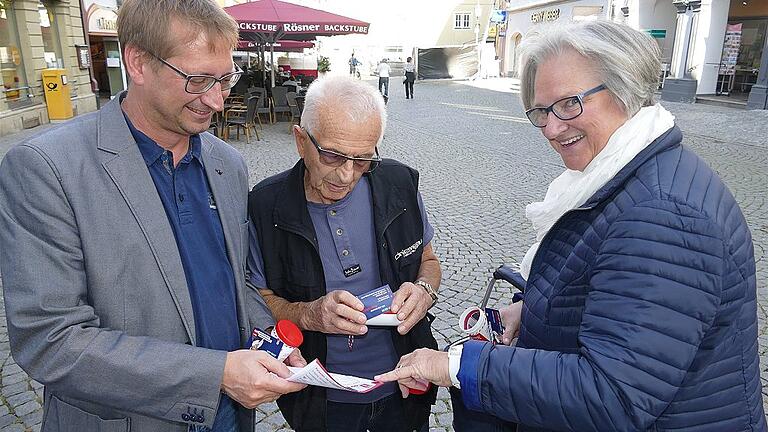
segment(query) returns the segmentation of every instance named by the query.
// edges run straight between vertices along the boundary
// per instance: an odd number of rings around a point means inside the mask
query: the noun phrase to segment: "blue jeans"
[[[449,390],[451,396],[451,400],[453,409],[453,427],[456,432],[515,432],[517,428],[515,424],[506,422],[487,413],[467,409],[464,405],[460,390],[453,387]]]
[[[371,403],[361,404],[345,403],[326,401],[326,423],[328,432],[405,432],[405,424],[403,420],[402,398],[399,392]],[[427,422],[422,429],[429,427]]]
[[[191,432],[238,432],[239,427],[235,402],[225,395],[223,393],[220,397],[219,407],[212,428],[194,425],[190,425],[189,430]]]

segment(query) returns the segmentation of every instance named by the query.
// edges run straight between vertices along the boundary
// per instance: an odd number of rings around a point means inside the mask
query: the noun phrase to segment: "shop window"
[[[19,48],[19,40],[14,8],[6,2],[0,2],[0,82],[5,101],[12,105],[14,101],[20,101],[23,95],[27,94],[26,80],[22,62],[21,52]]]
[[[63,68],[63,59],[61,53],[61,47],[59,41],[58,29],[56,23],[55,17],[53,13],[53,8],[48,6],[40,0],[38,0],[38,8],[40,19],[40,24],[43,42],[44,52],[44,57],[48,68]]]
[[[471,13],[455,13],[454,29],[469,29],[470,27]]]
[[[742,29],[741,42],[738,54],[737,68],[741,68],[745,70],[754,70],[759,69],[765,43],[765,37],[768,25],[768,20],[764,19],[746,19],[741,21],[743,24]]]

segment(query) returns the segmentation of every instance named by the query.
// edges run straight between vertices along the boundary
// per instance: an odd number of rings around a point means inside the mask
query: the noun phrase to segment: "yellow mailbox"
[[[73,109],[67,77],[65,69],[50,68],[42,71],[42,75],[43,87],[50,121],[51,120],[64,120],[73,117]]]

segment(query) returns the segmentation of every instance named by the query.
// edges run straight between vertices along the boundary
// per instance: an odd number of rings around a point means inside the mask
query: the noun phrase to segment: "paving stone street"
[[[430,220],[435,229],[434,248],[444,267],[439,301],[433,310],[437,317],[433,329],[441,347],[458,338],[457,317],[467,306],[479,304],[491,270],[502,263],[518,262],[533,241],[534,232],[524,215],[525,205],[543,198],[549,181],[563,170],[562,162],[543,137],[525,118],[515,88],[515,80],[495,79],[474,83],[447,81],[417,82],[414,100],[406,100],[397,77],[393,77],[388,108],[389,122],[380,153],[413,166],[421,172],[420,187]],[[711,164],[728,185],[740,204],[752,231],[757,265],[759,335],[762,378],[765,396],[768,380],[768,227],[768,126],[768,111],[747,111],[713,106],[665,103],[683,130],[685,143]],[[15,363],[10,355],[4,306],[0,306],[0,432],[39,430],[42,414],[42,386],[28,377]],[[251,184],[292,166],[297,157],[287,121],[264,127],[261,141],[232,140],[231,144],[242,152],[248,164]],[[442,388],[430,419],[430,431],[451,431],[451,407],[447,391]],[[289,430],[274,403],[261,406],[259,430],[269,431]],[[496,306],[511,299],[510,286],[498,284],[489,305]],[[0,138],[0,158],[15,141],[32,132],[24,132],[18,136]]]

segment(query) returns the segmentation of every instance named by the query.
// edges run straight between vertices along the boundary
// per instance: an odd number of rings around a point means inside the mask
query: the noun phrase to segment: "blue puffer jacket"
[[[463,397],[468,408],[489,412],[500,418],[521,424],[520,431],[550,430],[563,431],[766,431],[757,352],[756,286],[752,238],[742,212],[723,182],[699,157],[681,145],[682,133],[675,126],[644,150],[581,207],[565,214],[545,236],[534,260],[524,299],[519,347],[496,347],[478,342],[465,343],[459,375]]]

